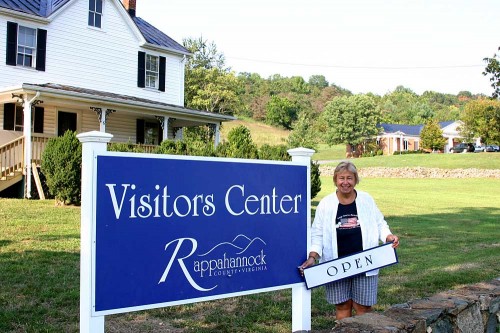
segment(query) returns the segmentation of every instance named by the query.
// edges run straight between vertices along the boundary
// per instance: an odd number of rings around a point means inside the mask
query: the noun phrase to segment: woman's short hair
[[[357,169],[353,163],[349,161],[341,161],[337,166],[334,171],[334,173],[333,178],[335,185],[337,180],[337,176],[339,173],[347,171],[353,173],[353,174],[355,178],[355,184],[359,184],[359,178],[358,174]]]

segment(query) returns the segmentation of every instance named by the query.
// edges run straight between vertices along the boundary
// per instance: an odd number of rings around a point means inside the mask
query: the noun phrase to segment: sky
[[[481,75],[486,64],[482,59],[500,53],[500,0],[273,0],[137,0],[137,15],[155,26],[179,43],[185,38],[200,38],[215,43],[219,52],[225,55],[227,66],[237,73],[244,72],[257,73],[264,78],[277,74],[287,77],[301,76],[307,81],[311,75],[323,75],[329,83],[337,85],[354,93],[373,93],[381,95],[392,92],[399,84],[420,94],[428,90],[456,95],[461,91],[491,95],[493,91],[488,77]]]

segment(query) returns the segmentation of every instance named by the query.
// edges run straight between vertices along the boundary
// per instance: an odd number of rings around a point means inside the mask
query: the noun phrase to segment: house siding
[[[0,87],[5,87],[17,85],[21,83],[55,83],[134,96],[176,105],[183,105],[184,68],[182,62],[182,56],[146,50],[138,46],[140,42],[132,29],[124,19],[123,13],[119,3],[108,0],[104,2],[102,30],[87,26],[88,0],[79,0],[68,3],[64,9],[48,25],[15,18],[0,17],[0,35],[2,39],[0,43]],[[6,65],[6,32],[7,20],[33,28],[47,29],[46,67],[44,72],[33,69]],[[137,87],[137,51],[142,51],[158,56],[163,55],[166,59],[166,69],[165,92]]]
[[[113,134],[112,142],[128,142],[134,144],[136,143],[136,123],[137,115],[131,114],[125,114],[119,115],[115,113],[110,115],[107,119],[106,124],[106,131]]]

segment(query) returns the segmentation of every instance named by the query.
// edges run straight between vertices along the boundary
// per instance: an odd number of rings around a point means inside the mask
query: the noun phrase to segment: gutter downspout
[[[24,149],[24,165],[26,182],[25,193],[25,198],[31,198],[31,164],[32,146],[31,123],[32,115],[31,108],[33,101],[37,99],[40,95],[40,91],[37,91],[34,97],[30,100],[28,100],[28,92],[24,100],[24,107],[23,111],[24,115],[23,132],[25,140]]]

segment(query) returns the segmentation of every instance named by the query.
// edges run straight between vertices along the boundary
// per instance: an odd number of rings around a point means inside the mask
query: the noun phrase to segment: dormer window
[[[146,57],[146,80],[145,85],[147,88],[151,88],[158,89],[159,75],[159,57],[147,54]]]
[[[18,36],[17,53],[17,65],[29,67],[35,67],[36,51],[36,35],[37,31],[34,29],[22,26],[19,26]]]
[[[102,24],[103,6],[103,1],[101,0],[89,0],[89,8],[88,25],[92,27],[101,28]]]

